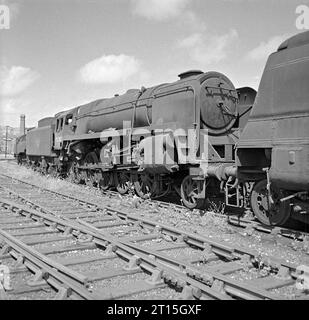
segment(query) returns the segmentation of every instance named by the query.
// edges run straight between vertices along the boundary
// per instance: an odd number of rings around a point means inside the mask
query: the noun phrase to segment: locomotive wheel
[[[82,184],[86,184],[88,177],[87,172],[84,170],[78,170],[78,176],[80,180],[81,185]]]
[[[67,175],[68,176],[68,180],[73,183],[79,184],[81,179],[79,173],[77,172],[76,165],[73,163],[70,167],[70,168]]]
[[[38,171],[39,166],[38,165],[35,161],[32,161],[31,164],[31,169],[35,171],[35,172]]]
[[[107,172],[96,172],[94,175],[94,179],[97,186],[104,191],[108,190],[111,187],[112,183],[111,174]]]
[[[83,182],[83,176],[81,171],[80,170],[76,170],[75,177],[76,181],[75,179],[75,183],[80,184],[84,183]]]
[[[83,175],[83,180],[84,180],[86,185],[90,187],[93,187],[95,183],[95,179],[94,174],[92,170],[88,170],[84,172],[83,171],[82,177]],[[84,164],[96,164],[100,161],[99,160],[95,152],[89,152],[91,153],[87,154],[84,160]]]
[[[143,199],[149,199],[151,196],[153,192],[152,188],[154,183],[154,178],[152,175],[145,173],[138,173],[137,175],[137,179],[134,183],[134,187],[137,194],[137,195]]]
[[[126,194],[129,191],[130,175],[129,173],[123,171],[117,173],[117,177],[116,188],[118,192],[122,195]]]
[[[84,164],[95,164],[99,163],[99,160],[95,152],[89,152],[91,153],[87,154],[84,160]]]
[[[17,163],[18,165],[22,165],[22,157],[19,153],[17,157]]]
[[[250,200],[252,209],[257,219],[262,223],[269,226],[282,226],[287,222],[290,217],[290,205],[289,201],[281,202],[280,203],[280,199],[284,197],[283,192],[278,188],[272,185],[271,186],[271,201],[269,198],[267,187],[267,180],[263,180],[256,183],[253,188]]]
[[[203,186],[203,182],[201,181],[197,181],[192,179],[192,176],[188,176],[182,181],[181,188],[181,196],[183,203],[187,208],[192,209],[199,209],[203,208],[204,203],[206,199],[200,199],[199,200],[198,195]]]
[[[52,165],[49,165],[49,166],[47,170],[47,175],[48,173],[51,177],[55,178],[58,178],[59,176],[58,171],[57,173],[57,168]]]
[[[85,184],[90,187],[93,187],[95,184],[95,180],[94,173],[91,171],[87,171],[89,172],[85,172]]]

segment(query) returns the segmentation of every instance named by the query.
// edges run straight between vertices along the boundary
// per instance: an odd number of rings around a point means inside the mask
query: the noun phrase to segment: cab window
[[[64,120],[62,117],[61,119],[57,119],[57,127],[56,131],[59,132],[63,129],[63,124]]]
[[[66,116],[65,125],[70,125],[72,123],[73,119],[73,115],[71,114]]]

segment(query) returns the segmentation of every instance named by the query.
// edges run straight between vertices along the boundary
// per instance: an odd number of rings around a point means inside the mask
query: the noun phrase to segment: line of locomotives
[[[138,90],[129,90],[123,95],[116,95],[112,98],[99,100],[59,113],[53,117],[40,120],[38,126],[17,140],[15,152],[19,162],[51,174],[61,174],[76,182],[99,186],[104,190],[115,187],[121,195],[134,188],[137,195],[143,198],[161,198],[172,192],[180,197],[183,204],[189,208],[204,208],[217,201],[222,201],[224,205],[246,209],[251,208],[256,217],[265,225],[283,225],[291,218],[309,223],[309,31],[287,39],[269,58],[262,77],[258,92],[248,87],[237,89],[225,75],[215,72],[188,71],[179,75],[180,79],[176,82]]]

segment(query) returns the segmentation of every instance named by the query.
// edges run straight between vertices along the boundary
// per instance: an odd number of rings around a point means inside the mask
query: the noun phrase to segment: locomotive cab
[[[68,111],[59,113],[55,116],[56,120],[55,130],[54,135],[55,139],[54,140],[54,149],[57,150],[62,150],[63,148],[63,137],[66,136],[74,135],[76,127],[76,112],[77,108],[75,108]]]

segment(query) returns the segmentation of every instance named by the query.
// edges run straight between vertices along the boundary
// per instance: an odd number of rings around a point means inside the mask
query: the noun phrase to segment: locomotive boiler
[[[175,123],[183,128],[196,127],[207,128],[210,134],[217,135],[223,134],[229,131],[237,119],[237,105],[238,99],[237,92],[229,79],[222,74],[214,72],[204,73],[200,71],[190,71],[179,75],[180,80],[171,84],[164,84],[154,87],[148,89],[144,88],[140,90],[129,90],[126,94],[109,99],[100,100],[83,106],[78,109],[76,119],[76,134],[84,134],[90,132],[100,132],[109,128],[122,129],[124,121],[132,121],[132,127],[152,127],[161,126],[168,123]]]

